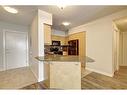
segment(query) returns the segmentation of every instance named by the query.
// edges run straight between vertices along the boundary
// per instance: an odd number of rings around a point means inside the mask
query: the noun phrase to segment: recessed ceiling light
[[[6,6],[2,7],[8,12],[15,14],[18,13],[18,12],[19,11],[14,8]]]
[[[71,24],[68,22],[65,22],[61,23],[65,26],[67,26]]]

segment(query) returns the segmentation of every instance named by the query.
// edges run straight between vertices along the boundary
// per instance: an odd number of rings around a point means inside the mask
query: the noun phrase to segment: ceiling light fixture
[[[3,6],[3,7],[6,11],[14,14],[19,13],[17,12],[19,11],[14,8],[6,6]]]
[[[61,23],[65,26],[67,26],[71,24],[68,22],[65,22]]]
[[[57,7],[63,10],[66,6],[67,5],[60,4],[58,5],[57,6]]]

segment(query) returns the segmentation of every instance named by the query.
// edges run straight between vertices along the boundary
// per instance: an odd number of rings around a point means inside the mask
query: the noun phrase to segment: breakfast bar
[[[44,74],[45,72],[44,76],[45,78],[44,83],[51,89],[81,89],[81,62],[85,62],[85,58],[82,58],[78,56],[71,56],[51,55],[47,55],[49,56],[36,57],[37,60],[42,61],[43,61],[44,65]]]

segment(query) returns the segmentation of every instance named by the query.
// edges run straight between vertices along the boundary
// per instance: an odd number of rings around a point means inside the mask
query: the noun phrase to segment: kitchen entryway
[[[127,26],[126,28],[127,22],[126,23],[127,17],[123,17],[123,18],[118,19],[114,21],[114,71],[119,71],[119,67],[122,66],[126,67],[127,65]]]

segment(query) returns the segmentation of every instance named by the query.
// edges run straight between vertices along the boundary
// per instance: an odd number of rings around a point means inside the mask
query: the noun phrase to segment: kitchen
[[[45,12],[41,10],[38,10],[38,14],[33,21],[31,28],[31,52],[34,52],[33,54],[31,53],[31,54],[33,61],[33,62],[30,67],[31,67],[31,69],[37,78],[38,82],[42,82],[43,81],[45,85],[46,86],[50,89],[81,89],[81,65],[84,69],[85,67],[85,32],[81,32],[70,35],[61,36],[57,35],[53,35],[52,28],[51,29],[52,23],[52,14]],[[41,22],[35,26],[35,23],[38,23],[36,22]],[[37,34],[34,34],[36,30]],[[46,18],[45,19],[45,20],[42,19]],[[34,47],[37,46],[37,48]],[[43,36],[40,35],[45,35]],[[44,41],[43,38],[43,37],[44,37]]]
[[[23,5],[18,5],[23,3],[22,2],[11,5],[11,2],[7,3],[1,4],[0,9],[1,14],[0,15],[0,45],[1,43],[0,50],[0,89],[6,89],[4,90],[14,89],[19,91],[6,91],[2,92],[9,95],[10,93],[16,94],[15,92],[19,94],[28,94],[29,91],[31,95],[42,94],[59,94],[62,92],[63,95],[68,93],[71,94],[79,94],[79,92],[87,94],[93,93],[96,95],[98,91],[94,92],[94,90],[100,90],[102,94],[111,92],[101,90],[107,89],[113,90],[114,89],[118,90],[127,89],[127,65],[125,66],[122,61],[125,61],[127,55],[122,59],[120,55],[125,54],[126,49],[127,47],[125,33],[127,34],[127,7],[125,1],[123,6],[118,4],[114,6],[111,2],[100,5],[96,5],[95,2],[92,5],[91,3],[84,5],[82,1],[80,6],[79,1],[75,3],[75,1],[69,3],[60,1],[57,0],[57,4],[50,5],[52,2],[49,2],[46,0],[46,5],[42,5],[45,3],[41,2],[35,3],[37,2],[27,2]],[[124,23],[126,30],[121,32],[122,25]],[[121,53],[119,53],[119,47],[121,47]],[[121,18],[125,16],[125,19]],[[116,26],[114,30],[115,24]]]
[[[60,36],[58,34],[54,35],[53,33],[54,31],[58,31],[59,30],[54,30],[53,32],[52,30],[51,41],[51,45],[45,45],[45,54],[51,54],[66,55],[79,55],[79,38],[73,38],[69,40],[68,38],[70,37],[66,36],[62,36],[64,35]],[[63,32],[64,34],[64,31],[60,31],[58,32]],[[84,33],[85,32],[81,33],[84,34]]]

